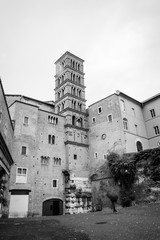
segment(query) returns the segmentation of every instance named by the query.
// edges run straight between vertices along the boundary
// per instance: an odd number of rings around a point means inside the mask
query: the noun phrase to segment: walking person
[[[108,190],[107,193],[107,197],[110,199],[112,206],[113,213],[117,213],[116,206],[116,204],[118,200],[118,194],[113,190]]]

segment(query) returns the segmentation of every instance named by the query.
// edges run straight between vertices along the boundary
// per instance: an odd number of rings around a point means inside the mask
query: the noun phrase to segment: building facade
[[[91,189],[89,176],[107,160],[107,154],[111,151],[116,151],[120,153],[134,152],[159,146],[160,142],[159,121],[159,116],[160,94],[142,103],[130,97],[119,91],[91,105],[86,109],[85,87],[83,65],[85,61],[69,52],[65,52],[55,63],[56,67],[55,84],[55,102],[43,102],[23,96],[15,95],[6,95],[12,121],[14,121],[13,154],[14,164],[11,170],[10,193],[10,200],[9,217],[16,217],[50,215],[69,214],[86,212],[91,210]]]
[[[13,163],[12,152],[13,132],[13,127],[9,112],[2,84],[1,79],[0,81],[0,188],[1,186],[0,193],[0,215],[3,215],[8,214],[8,207],[3,205],[3,199],[6,199],[8,202],[10,197],[9,194],[9,187],[10,173],[11,167]],[[3,186],[4,184],[5,188]]]

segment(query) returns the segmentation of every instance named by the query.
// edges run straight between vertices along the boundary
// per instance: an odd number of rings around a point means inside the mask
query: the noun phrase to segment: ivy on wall
[[[134,161],[135,159],[137,169],[140,168],[142,168],[143,174],[147,177],[148,177],[152,180],[156,182],[160,181],[160,148],[153,148],[155,149],[150,149],[142,151],[138,153],[134,154]]]
[[[112,176],[116,184],[117,183],[119,185],[120,189],[119,197],[120,199],[121,205],[124,207],[130,206],[133,200],[134,200],[133,185],[135,181],[136,177],[136,165],[132,155],[125,155],[127,154],[120,155],[116,153],[113,152],[108,155],[108,163],[110,170]]]
[[[141,151],[137,153],[124,154],[120,155],[118,153],[114,152],[110,152],[107,157],[108,163],[107,161],[102,165],[100,169],[90,176],[90,181],[99,180],[105,176],[107,177],[111,176],[118,187],[119,185],[119,198],[120,202],[123,207],[126,207],[131,205],[133,200],[135,200],[136,194],[134,190],[138,177],[139,170],[142,175],[150,182],[151,182],[156,185],[160,183],[160,148],[156,148],[152,149],[149,149]]]
[[[2,177],[0,180],[0,204],[4,205],[2,206],[7,206],[7,201],[5,197],[4,196],[4,192],[6,188],[5,186],[6,182]]]

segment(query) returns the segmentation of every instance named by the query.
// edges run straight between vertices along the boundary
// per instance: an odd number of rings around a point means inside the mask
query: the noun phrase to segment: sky
[[[88,106],[114,93],[118,90],[139,101],[143,101],[160,92],[160,0],[0,0],[0,77],[6,94],[19,94],[43,101],[54,100],[55,77],[55,62],[67,51],[85,60],[84,65],[87,107]]]

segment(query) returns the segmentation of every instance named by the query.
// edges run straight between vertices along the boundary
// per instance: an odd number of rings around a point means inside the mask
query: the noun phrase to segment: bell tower
[[[88,177],[88,160],[89,162],[88,153],[88,137],[87,118],[86,105],[85,92],[84,77],[83,66],[84,60],[78,57],[67,51],[55,62],[56,67],[55,84],[55,105],[56,113],[65,116],[66,120],[65,127],[65,135],[66,157],[66,168],[72,174],[76,177]]]

